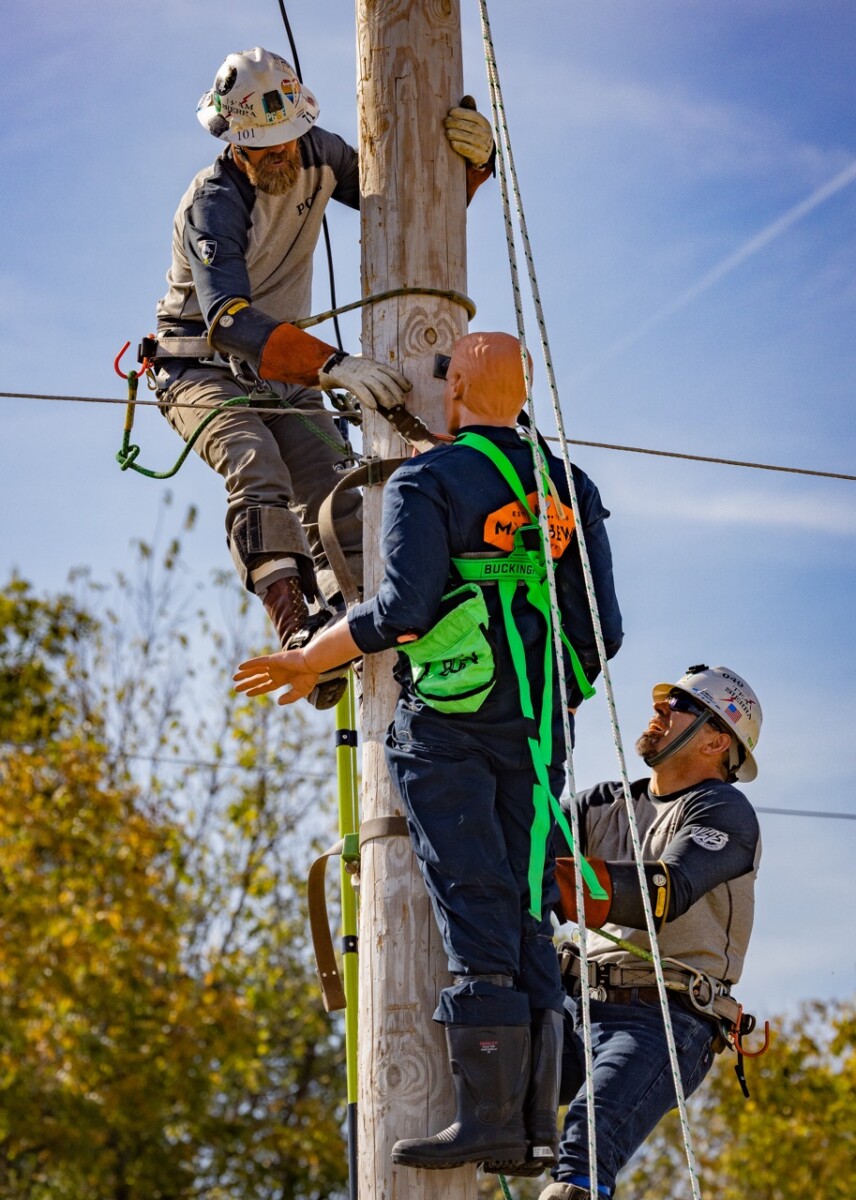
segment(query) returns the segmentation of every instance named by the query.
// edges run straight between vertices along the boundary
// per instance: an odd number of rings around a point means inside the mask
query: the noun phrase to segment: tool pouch
[[[428,633],[415,641],[397,647],[410,658],[414,689],[417,695],[426,705],[440,712],[455,713],[472,713],[478,711],[492,690],[496,679],[496,667],[494,654],[487,635],[489,617],[482,589],[477,584],[467,584],[448,593],[443,598],[440,618]]]

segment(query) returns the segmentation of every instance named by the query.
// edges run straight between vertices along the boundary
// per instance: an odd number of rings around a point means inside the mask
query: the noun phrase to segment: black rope
[[[322,217],[322,223],[327,259],[331,308],[337,309],[334,267],[331,241],[326,214]],[[285,6],[284,0],[278,0],[280,11],[289,43],[294,68],[299,80],[303,84],[303,77],[295,40]],[[342,337],[338,317],[334,315],[333,320],[337,344],[340,351],[344,352]]]

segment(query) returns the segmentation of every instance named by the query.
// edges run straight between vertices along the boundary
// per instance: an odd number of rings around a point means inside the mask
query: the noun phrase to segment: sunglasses
[[[673,691],[669,694],[668,701],[668,705],[673,711],[682,712],[698,716],[705,715],[709,715],[709,710],[693,701],[686,693],[679,691]]]
[[[709,709],[693,701],[685,692],[675,690],[670,693],[668,699],[668,705],[672,711],[682,712],[697,716],[707,716],[712,727],[718,731],[726,733],[730,736],[731,732],[724,723],[711,713]]]

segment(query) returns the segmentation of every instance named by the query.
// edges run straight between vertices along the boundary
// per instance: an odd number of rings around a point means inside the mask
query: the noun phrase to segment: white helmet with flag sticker
[[[258,46],[250,50],[229,54],[218,71],[212,89],[204,94],[197,107],[197,116],[201,124],[214,136],[229,143],[251,149],[278,145],[295,140],[310,129],[318,117],[319,107],[314,95],[300,82],[292,66],[282,57]]]
[[[735,672],[723,666],[709,667],[703,664],[688,668],[687,672],[674,684],[662,683],[655,685],[652,693],[655,704],[667,702],[671,692],[675,690],[685,692],[716,717],[734,736],[739,745],[732,744],[731,773],[734,779],[749,782],[757,777],[757,766],[754,756],[762,721],[761,706],[752,688]]]

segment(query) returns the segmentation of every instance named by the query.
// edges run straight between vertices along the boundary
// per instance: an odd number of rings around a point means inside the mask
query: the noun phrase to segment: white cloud
[[[696,176],[733,174],[758,175],[775,170],[777,174],[793,172],[808,184],[815,184],[843,169],[850,156],[843,150],[831,149],[792,139],[777,117],[725,100],[692,95],[679,85],[650,86],[646,83],[610,78],[572,64],[558,62],[546,66],[537,92],[563,96],[562,108],[553,114],[556,121],[563,120],[566,127],[612,129],[637,136],[641,133],[648,141],[648,151],[657,146],[683,163]]]
[[[811,194],[769,223],[765,227],[705,273],[700,279],[682,291],[672,300],[652,313],[636,327],[613,343],[575,376],[574,382],[579,382],[590,377],[593,373],[639,340],[652,329],[686,307],[733,272],[747,260],[757,254],[828,200],[856,181],[856,160],[851,160],[835,176],[813,190]]]
[[[830,491],[828,496],[785,495],[780,492],[763,492],[740,487],[730,488],[724,485],[716,495],[682,495],[680,505],[670,506],[669,521],[696,525],[703,523],[722,525],[759,526],[846,536],[856,535],[856,495],[853,483],[842,482],[830,486],[850,491]],[[662,515],[662,495],[649,491],[633,489],[632,497],[618,499],[611,493],[612,507],[617,509],[620,504],[637,519],[647,520]]]

